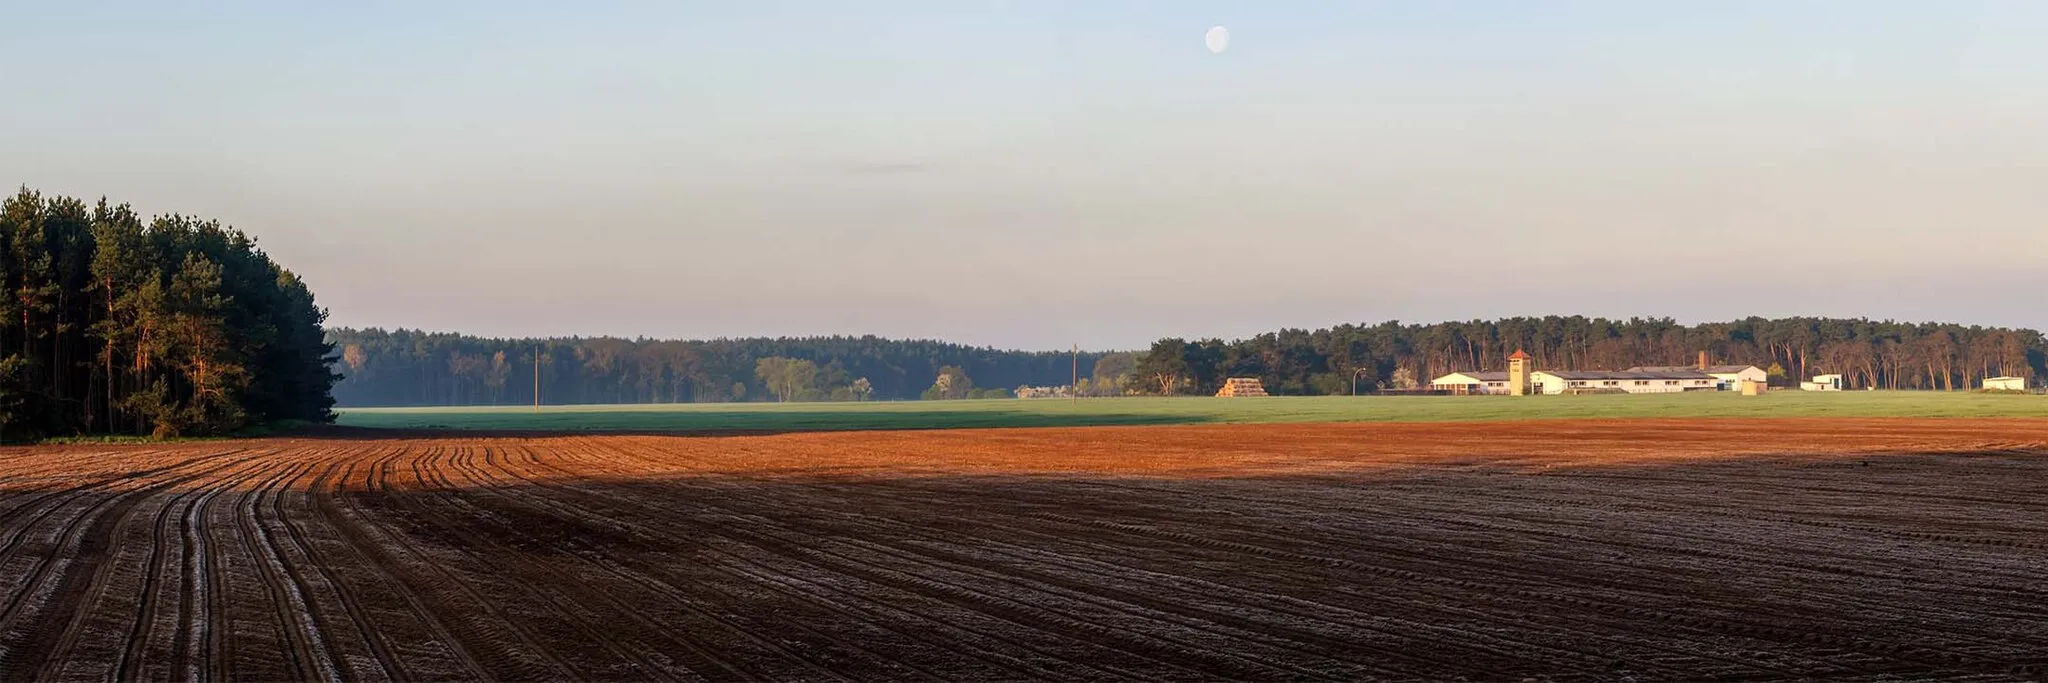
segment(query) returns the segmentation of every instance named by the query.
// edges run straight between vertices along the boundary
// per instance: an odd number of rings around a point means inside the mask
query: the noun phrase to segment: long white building
[[[1668,368],[1637,368],[1621,371],[1591,370],[1587,371],[1537,370],[1529,374],[1533,392],[1554,395],[1568,393],[1615,391],[1633,394],[1739,390],[1742,380],[1765,381],[1766,373],[1752,366],[1713,366],[1704,371],[1694,368],[1680,366]],[[1464,394],[1511,394],[1509,373],[1468,371],[1447,374],[1432,381],[1431,389]]]
[[[1689,391],[1717,391],[1723,389],[1718,378],[1695,369],[1668,371],[1537,371],[1531,374],[1539,393],[1556,395],[1571,392],[1612,391],[1617,390],[1632,394],[1657,393],[1675,393]]]
[[[1547,394],[1620,392],[1634,394],[1742,390],[1748,382],[1760,386],[1768,381],[1768,372],[1751,365],[1710,365],[1708,352],[1702,351],[1696,366],[1639,366],[1620,371],[1594,370],[1529,370],[1531,355],[1519,350],[1508,358],[1509,370],[1504,372],[1469,371],[1451,373],[1437,378],[1430,383],[1433,390],[1462,394],[1493,394],[1512,395],[1529,392]],[[1526,373],[1526,385],[1519,387],[1523,382],[1517,373]]]
[[[1687,372],[1697,370],[1713,377],[1717,381],[1719,390],[1739,390],[1743,381],[1752,381],[1762,383],[1768,383],[1768,372],[1753,365],[1710,365],[1699,368],[1688,366],[1641,366],[1629,368],[1628,372]]]

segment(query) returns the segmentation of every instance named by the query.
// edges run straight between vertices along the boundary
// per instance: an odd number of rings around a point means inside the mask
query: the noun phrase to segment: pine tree
[[[248,386],[248,373],[236,348],[231,345],[226,318],[232,299],[222,294],[222,268],[203,255],[189,254],[172,278],[167,297],[168,327],[175,344],[175,355],[190,397],[179,418],[178,431],[182,433],[218,433],[242,427],[247,416],[240,403],[240,392]]]
[[[302,282],[265,256],[246,235],[215,222],[170,215],[144,223],[125,205],[113,206],[103,199],[91,209],[76,199],[43,196],[25,188],[0,204],[0,438],[20,439],[40,435],[123,431],[164,435],[221,433],[255,420],[332,420],[332,349],[322,328],[325,315]]]

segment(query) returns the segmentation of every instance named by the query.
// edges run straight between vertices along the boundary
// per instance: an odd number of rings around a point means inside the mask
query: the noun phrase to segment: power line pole
[[[1078,387],[1078,344],[1073,345],[1072,368],[1072,376],[1069,387],[1072,399],[1077,405],[1079,396]]]
[[[539,414],[541,402],[540,384],[541,347],[537,344],[533,362],[534,370],[533,383],[534,413]]]

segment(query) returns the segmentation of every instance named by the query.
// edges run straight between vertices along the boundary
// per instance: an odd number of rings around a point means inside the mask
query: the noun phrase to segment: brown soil
[[[1288,425],[799,434],[769,436],[369,437],[0,449],[0,679],[1081,679],[1697,679],[2042,678],[2048,663],[2048,420],[1640,420],[1477,424]]]

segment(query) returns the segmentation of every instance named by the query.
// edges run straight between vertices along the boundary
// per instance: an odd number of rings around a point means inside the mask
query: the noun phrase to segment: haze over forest
[[[866,334],[1035,350],[1141,348],[1164,336],[1238,338],[1287,327],[1382,319],[1451,320],[1562,313],[1704,321],[1808,315],[2046,327],[2048,230],[2042,230],[2048,151],[2047,4],[1992,0],[1657,3],[1598,0],[1572,3],[923,2],[502,4],[29,3],[0,23],[0,68],[14,96],[1,111],[0,178],[58,195],[129,200],[139,212],[201,214],[247,230],[319,293],[336,326],[443,330],[490,337],[697,338]],[[1231,27],[1230,50],[1210,54],[1201,35],[1216,23]]]

